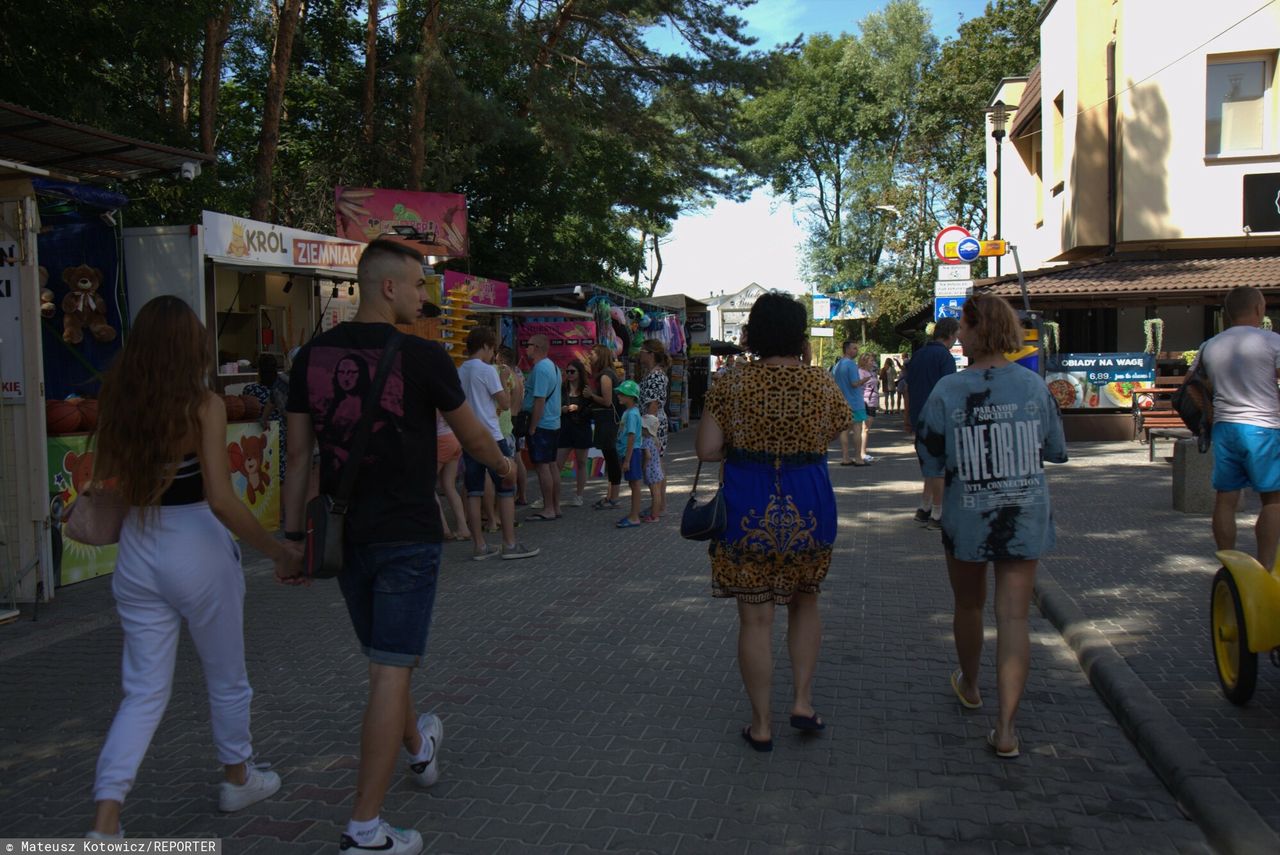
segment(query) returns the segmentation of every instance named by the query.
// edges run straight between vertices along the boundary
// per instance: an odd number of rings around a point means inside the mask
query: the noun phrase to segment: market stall
[[[51,600],[59,578],[53,556],[45,385],[53,396],[94,394],[97,374],[114,353],[127,329],[126,304],[120,294],[119,262],[114,231],[119,218],[111,216],[124,199],[105,192],[90,202],[95,189],[85,184],[167,177],[193,178],[210,158],[201,154],[135,140],[56,118],[0,101],[0,438],[0,598],[6,602]],[[76,208],[81,204],[99,208],[75,224]],[[65,211],[51,195],[55,184],[62,186]],[[37,181],[47,182],[38,198]]]
[[[363,245],[354,241],[205,210],[200,225],[124,229],[125,272],[133,311],[158,294],[172,294],[187,300],[212,333],[220,391],[235,390],[255,377],[257,360],[265,354],[275,355],[283,367],[285,355],[294,347],[305,343],[316,331],[355,316],[356,267]]]

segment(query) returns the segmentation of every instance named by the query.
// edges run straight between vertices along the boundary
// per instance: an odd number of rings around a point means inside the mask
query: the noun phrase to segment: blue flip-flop
[[[642,523],[630,521],[628,517],[624,517],[616,523],[615,527],[620,529],[634,527],[640,527]]]

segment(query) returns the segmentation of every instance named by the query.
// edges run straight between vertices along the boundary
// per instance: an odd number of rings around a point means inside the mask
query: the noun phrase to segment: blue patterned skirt
[[[826,455],[799,455],[783,457],[780,467],[759,457],[733,450],[725,464],[724,489],[728,523],[722,536],[710,544],[713,597],[735,597],[742,602],[788,604],[796,592],[817,593],[828,571],[837,528],[835,499],[827,468]]]

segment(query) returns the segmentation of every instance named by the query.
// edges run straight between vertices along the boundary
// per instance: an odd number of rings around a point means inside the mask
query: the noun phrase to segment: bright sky
[[[752,282],[797,293],[806,292],[799,269],[800,247],[805,237],[797,216],[785,199],[776,199],[766,190],[760,189],[744,204],[721,200],[713,208],[679,218],[662,250],[664,268],[655,294],[683,294],[698,298],[716,294],[737,292]],[[763,0],[738,15],[749,21],[748,34],[758,38],[761,48],[787,42],[801,34],[856,32],[859,21],[885,5],[881,0]],[[935,35],[941,40],[953,36],[960,21],[983,14],[987,0],[925,0],[924,5],[932,14]],[[656,35],[654,45],[671,49],[671,43]]]

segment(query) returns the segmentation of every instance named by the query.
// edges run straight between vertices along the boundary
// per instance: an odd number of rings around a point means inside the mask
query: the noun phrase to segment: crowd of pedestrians
[[[410,686],[429,639],[443,539],[470,540],[473,560],[528,558],[540,552],[517,538],[516,507],[524,500],[519,445],[531,461],[540,501],[524,521],[549,522],[588,502],[589,449],[600,449],[608,485],[592,508],[625,510],[615,527],[638,528],[666,514],[668,355],[658,340],[643,342],[634,379],[621,379],[610,350],[598,346],[587,359],[556,365],[543,335],[527,341],[528,378],[491,328],[476,328],[466,336],[466,359],[457,370],[442,347],[395,330],[418,316],[425,298],[419,254],[401,243],[374,241],[358,262],[362,298],[356,318],[316,337],[294,357],[284,396],[290,468],[308,472],[318,447],[319,491],[333,495],[360,424],[371,425],[362,470],[345,519],[341,590],[358,643],[370,662],[354,808],[338,844],[341,852],[418,853],[422,836],[387,824],[380,812],[402,748],[408,780],[427,788],[438,780],[445,725],[437,714],[417,711]],[[765,294],[754,305],[745,332],[753,355],[716,375],[694,441],[698,458],[720,467],[726,526],[709,544],[711,594],[738,604],[738,664],[752,715],[739,736],[755,752],[774,750],[772,628],[777,606],[785,607],[793,683],[787,721],[796,731],[815,736],[829,725],[812,700],[822,641],[820,588],[830,569],[838,525],[827,450],[838,438],[842,464],[866,467],[869,419],[901,402],[905,425],[914,435],[924,484],[915,519],[941,532],[942,556],[954,596],[953,629],[958,666],[949,679],[959,705],[982,707],[980,668],[988,563],[995,571],[997,719],[987,739],[997,757],[1017,757],[1021,749],[1015,719],[1029,665],[1028,612],[1037,561],[1055,542],[1043,463],[1067,460],[1058,409],[1041,379],[1005,358],[1021,341],[1020,322],[1004,300],[974,295],[957,321],[939,321],[930,342],[903,365],[862,353],[851,340],[831,373],[812,365],[803,304],[783,295]],[[120,809],[169,698],[179,629],[185,618],[205,670],[216,751],[225,771],[218,808],[235,811],[275,794],[281,778],[254,760],[248,722],[251,696],[242,646],[244,582],[232,533],[273,559],[279,582],[305,585],[301,552],[309,479],[284,481],[284,541],[277,541],[258,525],[232,493],[224,445],[226,410],[203,383],[209,368],[199,321],[177,298],[158,298],[141,309],[132,335],[103,386],[95,479],[112,479],[132,509],[124,527],[113,585],[125,635],[124,698],[99,758],[93,837],[121,836]],[[164,414],[138,404],[138,389],[163,389]],[[578,474],[571,493],[561,496],[561,470],[572,459]],[[387,382],[378,394],[372,370],[391,353]],[[958,375],[950,348],[959,339],[970,362]],[[181,570],[162,559],[174,553],[194,556]],[[276,382],[265,370],[261,382],[270,399]]]

